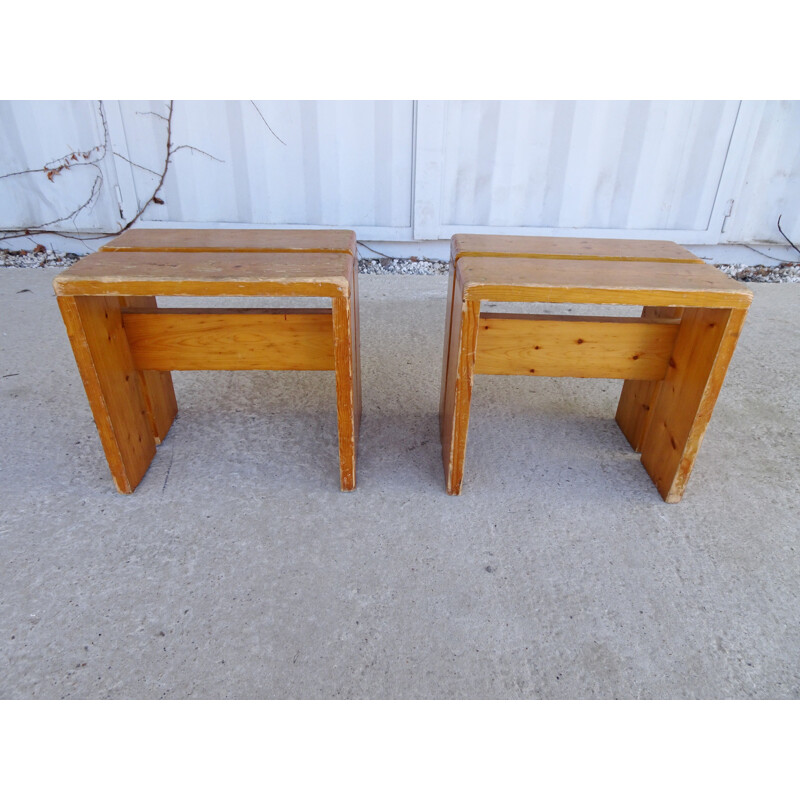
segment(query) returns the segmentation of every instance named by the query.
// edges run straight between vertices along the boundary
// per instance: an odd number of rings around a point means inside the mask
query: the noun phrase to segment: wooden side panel
[[[618,317],[598,317],[483,313],[480,320],[475,372],[479,374],[518,374],[559,377],[610,378],[660,380],[664,376],[678,327],[675,323]]]
[[[685,309],[668,370],[654,408],[651,421],[642,445],[642,462],[666,502],[678,502],[682,496],[720,390],[746,314],[742,309]]]
[[[451,261],[449,271],[447,300],[446,305],[442,362],[439,415],[440,421],[440,434],[444,429],[442,420],[444,415],[448,382],[448,373],[450,357],[450,347],[453,306],[455,294],[454,290],[456,274],[452,259]]]
[[[144,475],[156,451],[156,444],[138,372],[134,365],[122,326],[119,298],[71,298],[59,297],[58,301],[114,482],[120,493],[131,493]]]
[[[340,483],[342,491],[350,491],[356,488],[356,462],[357,440],[360,415],[360,389],[357,385],[359,378],[358,354],[354,332],[354,311],[351,297],[333,298],[332,305],[334,354],[336,381],[340,469]]]
[[[246,370],[251,369],[274,370],[326,370],[334,368],[333,332],[331,326],[331,311],[326,309],[160,309],[152,312],[134,310],[123,313],[123,323],[135,365],[142,370]]]
[[[651,417],[651,412],[654,407],[661,384],[660,380],[626,380],[623,386],[615,418],[620,428],[636,453],[640,451]],[[644,307],[642,314],[642,319],[680,319],[682,312],[681,308],[655,307]]]
[[[139,372],[146,405],[148,410],[156,443],[161,444],[166,436],[177,413],[177,405],[172,378],[169,372],[163,371],[145,370]],[[145,310],[154,310],[158,307],[155,297],[121,297],[120,302],[122,309],[135,308]]]
[[[463,479],[472,389],[473,385],[480,310],[480,302],[463,300],[454,304],[451,322],[450,354],[444,412],[442,416],[442,449],[447,493],[453,495],[460,495]],[[456,297],[461,295],[460,287],[455,285]]]

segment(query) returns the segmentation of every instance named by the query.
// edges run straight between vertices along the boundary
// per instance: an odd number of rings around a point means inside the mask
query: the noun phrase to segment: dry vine
[[[52,228],[56,224],[75,220],[82,211],[93,204],[97,198],[103,183],[103,173],[100,165],[110,150],[110,136],[102,102],[98,103],[99,113],[103,128],[104,142],[86,151],[75,151],[46,163],[43,167],[26,169],[0,176],[0,180],[23,175],[43,173],[52,183],[63,171],[83,167],[93,168],[97,172],[88,198],[67,215],[38,225],[22,228],[0,229],[0,241],[25,236],[29,237],[44,234],[82,241],[102,239],[118,235],[132,227],[152,204],[159,205],[165,203],[159,196],[173,157],[181,149],[192,150],[215,160],[219,159],[198,148],[184,144],[172,146],[172,126],[174,101],[169,101],[166,115],[144,111],[164,121],[166,130],[163,166],[159,172],[132,161],[118,153],[111,151],[112,155],[122,159],[135,167],[151,173],[159,179],[151,195],[137,210],[136,214],[125,224],[114,230],[79,235]],[[33,252],[44,253],[46,248],[38,244]]]

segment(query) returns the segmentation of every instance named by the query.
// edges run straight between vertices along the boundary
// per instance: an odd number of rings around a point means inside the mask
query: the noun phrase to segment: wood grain
[[[678,327],[673,322],[645,321],[633,318],[482,313],[480,318],[475,372],[479,374],[502,374],[594,378],[616,378],[640,380],[660,380],[664,377]]]
[[[711,415],[747,312],[739,309],[686,309],[683,314],[670,363],[652,413],[652,417],[642,445],[642,463],[665,501],[671,503],[679,502],[683,494]]]
[[[330,252],[347,253],[356,257],[356,237],[353,231],[327,229],[323,230],[211,229],[176,229],[136,228],[127,231],[100,249],[109,252],[234,252],[238,253],[257,252]]]
[[[448,374],[450,358],[450,347],[453,307],[455,296],[455,284],[456,274],[453,262],[451,261],[448,274],[448,288],[445,312],[445,321],[443,343],[443,351],[441,377],[439,414],[440,422],[440,438],[442,438],[444,428],[442,422],[445,411],[445,405],[447,401]]]
[[[450,361],[448,369],[445,409],[441,420],[442,432],[442,450],[447,494],[460,495],[463,481],[470,411],[480,312],[480,302],[464,300],[454,305],[452,317],[450,345]],[[455,286],[456,298],[461,294],[460,287]]]
[[[357,386],[360,374],[356,344],[353,334],[353,322],[354,312],[350,297],[333,299],[332,305],[335,373],[336,377],[337,412],[338,426],[340,471],[340,484],[342,491],[350,491],[356,488],[356,460],[358,433],[361,409],[359,404],[360,390]]]
[[[507,258],[555,258],[569,260],[651,261],[656,262],[705,263],[690,251],[672,242],[611,239],[598,239],[575,237],[539,237],[481,234],[455,234],[450,242],[454,261],[464,257],[484,256]]]
[[[113,297],[59,297],[58,301],[109,467],[116,487],[122,493],[131,493],[142,479],[156,451],[156,446],[150,414],[146,405],[139,372],[134,365],[122,328],[120,299]]]
[[[702,264],[622,261],[618,262],[484,257],[480,258],[462,257],[457,265],[466,298],[472,300],[617,304],[656,306],[748,308],[752,299],[752,292],[710,265]]]
[[[205,296],[316,296],[341,297],[349,294],[353,257],[345,253],[229,253],[99,252],[88,256],[58,275],[54,281],[56,295]]]
[[[123,324],[134,362],[139,370],[329,370],[334,368],[332,323],[330,309],[162,309],[148,312],[135,309],[123,314]]]
[[[658,394],[661,388],[661,379],[656,380],[626,380],[622,389],[615,418],[620,428],[636,453],[641,451],[641,446],[649,424]],[[654,319],[679,320],[683,310],[679,308],[644,307],[641,319]]]
[[[148,370],[140,371],[141,383],[156,443],[160,445],[165,438],[177,414],[177,405],[172,378],[169,372]],[[120,304],[123,314],[129,309],[154,310],[158,307],[155,297],[120,297]]]

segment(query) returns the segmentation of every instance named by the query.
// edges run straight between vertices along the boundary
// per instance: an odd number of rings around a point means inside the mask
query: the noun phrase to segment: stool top
[[[345,296],[349,294],[355,268],[355,234],[351,231],[262,230],[195,230],[138,229],[128,231],[97,252],[84,258],[55,278],[54,288],[57,295],[191,296],[195,295],[262,296]]]
[[[672,242],[655,240],[599,239],[572,237],[541,237],[479,234],[457,234],[452,237],[451,248],[454,260],[462,257],[479,256],[532,258],[550,258],[584,260],[644,261],[694,263],[705,263],[688,250]]]
[[[344,230],[278,230],[256,229],[160,229],[134,228],[125,232],[100,249],[109,252],[265,252],[334,252],[356,254],[356,237],[354,231]]]
[[[450,245],[464,299],[501,301],[595,303],[714,308],[748,308],[752,300],[752,291],[674,243],[647,241],[494,236],[484,235],[456,235]]]

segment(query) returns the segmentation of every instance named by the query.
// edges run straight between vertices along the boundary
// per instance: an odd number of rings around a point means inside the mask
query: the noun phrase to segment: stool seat
[[[461,493],[472,385],[475,374],[509,374],[617,378],[625,380],[616,418],[666,502],[680,501],[753,294],[746,288],[673,242],[573,238],[496,236],[460,234],[453,237],[443,360],[440,419],[447,493]],[[481,312],[480,301],[632,305],[644,307],[640,318],[564,315],[501,314]]]
[[[178,411],[170,374],[171,370],[225,369],[335,370],[341,489],[355,489],[355,459],[360,410],[360,385],[356,240],[353,231],[134,229],[126,232],[94,254],[87,256],[55,278],[54,288],[117,490],[128,494],[138,485]],[[157,308],[156,296],[290,296],[331,298],[331,307],[300,309]]]

